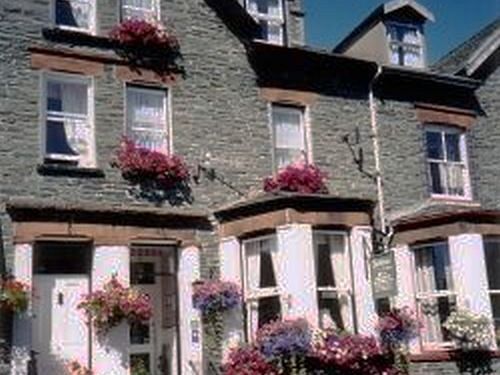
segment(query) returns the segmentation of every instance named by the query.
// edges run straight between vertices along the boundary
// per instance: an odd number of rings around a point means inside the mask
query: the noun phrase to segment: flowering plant
[[[104,285],[102,290],[95,291],[85,296],[83,301],[77,307],[83,310],[88,318],[93,324],[99,334],[105,333],[125,320],[130,324],[139,324],[148,322],[153,313],[152,305],[148,295],[132,288],[125,288],[114,276],[110,281]]]
[[[270,375],[278,375],[277,369],[270,363],[266,359],[264,355],[255,347],[249,346],[250,347],[235,348],[229,353],[228,362],[224,365],[223,370],[224,375],[259,375],[263,374]]]
[[[178,183],[187,181],[190,175],[188,168],[181,158],[175,155],[169,155],[138,146],[130,139],[124,138],[116,154],[115,160],[112,161],[112,166],[120,169],[122,174],[123,178],[134,184],[139,184],[146,181],[155,183],[158,188],[169,190]]]
[[[69,362],[66,367],[69,374],[70,375],[94,375],[94,372],[90,370],[86,367],[82,365],[78,362],[78,361],[74,360],[70,362]]]
[[[241,303],[241,292],[239,286],[233,282],[216,280],[202,280],[194,283],[193,303],[194,307],[201,311],[203,315],[207,315],[231,309],[237,306]]]
[[[256,344],[263,355],[269,358],[283,356],[302,356],[307,354],[311,347],[311,341],[312,333],[309,327],[308,322],[304,319],[277,321],[269,323],[263,326],[257,331],[256,338]]]
[[[29,300],[29,288],[27,284],[17,281],[10,276],[0,278],[0,312],[5,311],[16,313],[20,313],[23,312],[27,309]]]
[[[459,348],[465,350],[477,350],[486,349],[492,344],[492,336],[491,332],[492,322],[486,317],[472,312],[468,310],[453,311],[446,321],[443,326],[449,333],[456,343]]]
[[[398,346],[402,344],[407,344],[413,338],[417,337],[422,326],[420,321],[417,318],[415,313],[408,307],[404,307],[402,308],[395,308],[381,318],[378,323],[378,329],[382,343],[388,347]]]
[[[124,21],[116,26],[111,30],[110,37],[121,45],[136,48],[142,48],[161,49],[165,50],[178,48],[178,41],[174,36],[167,33],[164,28],[157,24],[144,20],[132,18]]]
[[[264,191],[271,192],[281,191],[302,193],[307,194],[312,194],[316,193],[321,194],[327,194],[328,190],[326,183],[327,175],[316,166],[311,164],[301,162],[288,165],[287,167],[278,172],[278,174],[274,176],[268,177],[264,180]]]

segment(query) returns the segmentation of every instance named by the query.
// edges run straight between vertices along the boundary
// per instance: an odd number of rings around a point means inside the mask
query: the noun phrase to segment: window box
[[[316,166],[312,164],[302,163],[298,163],[290,165],[278,172],[276,176],[267,177],[264,181],[264,191],[269,192],[277,192],[281,191],[308,194],[328,194],[328,189],[326,183],[326,179],[327,175]]]

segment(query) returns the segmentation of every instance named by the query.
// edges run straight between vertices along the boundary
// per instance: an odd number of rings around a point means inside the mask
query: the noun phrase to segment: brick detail
[[[275,88],[260,88],[260,94],[261,98],[268,102],[276,102],[285,104],[289,104],[303,106],[309,106],[316,102],[318,96],[316,93],[300,91],[292,90],[286,90]]]
[[[423,123],[434,123],[451,125],[467,129],[475,123],[475,114],[470,112],[448,107],[440,106],[416,105],[417,119]]]
[[[31,68],[36,69],[73,73],[91,76],[101,76],[104,72],[104,64],[99,62],[74,57],[70,57],[39,52],[31,52]]]
[[[166,85],[170,86],[176,83],[176,79],[169,77],[171,76],[163,77],[159,76],[158,74],[150,70],[145,69],[133,68],[126,66],[115,66],[115,75],[117,79],[127,82],[140,83],[152,84],[159,85]]]

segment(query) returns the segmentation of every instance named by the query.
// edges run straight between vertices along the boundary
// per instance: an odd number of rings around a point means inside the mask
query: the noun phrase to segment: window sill
[[[49,176],[73,177],[78,178],[104,178],[105,176],[104,172],[100,169],[96,168],[84,168],[71,165],[57,164],[41,164],[37,166],[37,171],[40,175]]]
[[[107,37],[103,36],[99,36],[83,30],[68,29],[59,27],[54,27],[48,28],[42,28],[42,34],[44,38],[52,42],[83,46],[105,49],[110,49],[115,47],[116,43]]]
[[[446,202],[453,203],[460,203],[458,204],[467,203],[474,203],[473,199],[471,197],[446,195],[436,194],[431,194],[430,198],[431,198],[432,201]]]

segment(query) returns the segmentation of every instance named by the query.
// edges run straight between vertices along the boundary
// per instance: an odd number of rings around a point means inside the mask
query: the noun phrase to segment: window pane
[[[459,147],[460,139],[460,134],[454,133],[446,133],[445,136],[446,148],[447,156],[447,160],[451,161],[455,161],[457,162],[461,161],[460,150],[460,145]]]
[[[149,324],[133,323],[135,324],[130,325],[129,331],[130,337],[130,343],[133,344],[142,345],[151,343],[150,342],[150,328]]]
[[[427,158],[439,160],[444,160],[443,148],[442,141],[442,136],[440,132],[426,131]]]
[[[56,24],[58,25],[75,27],[85,29],[90,29],[90,20],[92,9],[91,0],[56,0],[55,6]]]
[[[56,243],[45,242],[36,244],[34,252],[34,259],[33,272],[37,274],[86,274],[90,271],[91,255],[91,250],[89,246],[84,244]]]
[[[46,152],[49,154],[58,154],[74,156],[78,156],[79,154],[70,144],[68,135],[66,131],[67,127],[65,127],[64,121],[52,121],[48,120],[46,124]]]
[[[265,250],[261,252],[260,259],[260,283],[259,287],[262,288],[272,287],[276,287],[276,281],[273,263],[272,258],[270,251]]]
[[[447,189],[447,195],[464,196],[464,184],[463,175],[464,169],[463,165],[457,164],[447,164],[442,167],[445,168],[446,173]]]
[[[259,328],[264,325],[272,321],[281,319],[281,309],[280,300],[278,296],[271,297],[263,298],[259,299],[258,304],[258,326]]]
[[[415,249],[415,258],[417,270],[418,292],[428,292],[448,290],[452,289],[448,246],[445,244],[426,247]]]
[[[410,46],[405,46],[401,48],[403,48],[404,58],[403,66],[409,66],[418,67],[422,66],[422,52],[420,47]]]
[[[500,241],[493,241],[489,240],[484,242],[487,271],[489,285],[489,289],[494,290],[500,290]]]
[[[300,149],[304,149],[304,143],[302,117],[301,109],[291,109],[275,108],[273,111],[273,121],[275,132],[275,137],[276,147],[282,147]]]
[[[450,266],[448,248],[446,245],[437,245],[432,248],[434,270],[435,284],[436,290],[449,290],[451,286],[450,274],[449,272]]]
[[[317,246],[317,286],[322,287],[328,286],[335,287],[334,271],[333,270],[331,256],[330,246],[328,242],[318,243]]]
[[[330,295],[336,293],[328,292],[318,292],[318,296],[320,324],[321,328],[331,328],[334,324],[334,327],[341,330],[345,330],[345,325],[342,318],[341,309],[341,303],[337,297]]]
[[[391,44],[390,49],[390,62],[393,64],[398,65],[402,64],[402,49],[396,44]]]
[[[492,310],[495,327],[496,334],[497,340],[497,344],[500,345],[500,294],[491,294],[490,296],[491,298]]]
[[[88,86],[84,83],[79,83],[71,82],[73,83],[60,82],[53,80],[49,80],[47,84],[47,110],[62,112],[70,114],[87,115],[87,103],[88,101],[87,96]]]
[[[427,298],[419,301],[420,311],[424,328],[422,332],[422,337],[425,343],[437,343],[449,341],[451,340],[443,325],[449,316],[451,312],[456,310],[456,302],[454,297],[438,297],[436,298]]]
[[[441,171],[441,164],[439,163],[429,163],[430,172],[431,184],[431,189],[432,193],[437,194],[443,194],[445,193],[444,189],[444,185],[442,180]]]
[[[408,28],[402,27],[401,30],[402,37],[401,39],[404,43],[413,44],[420,44],[419,36],[418,31],[416,28]]]
[[[130,280],[131,284],[135,285],[140,284],[155,284],[155,264],[152,262],[132,262],[130,265]]]

